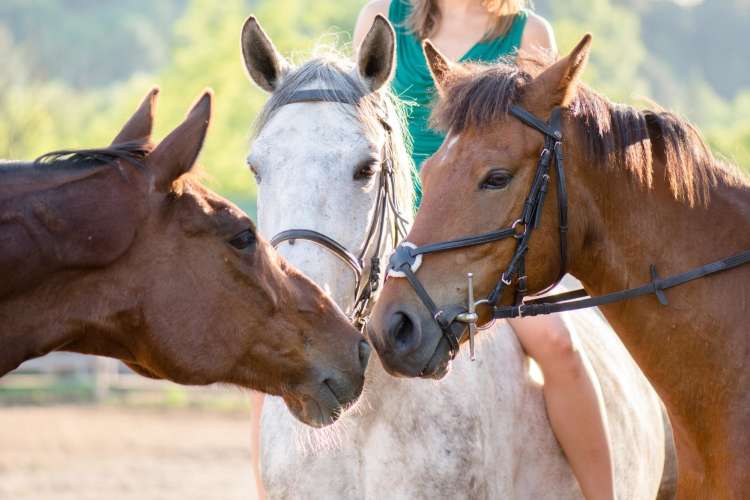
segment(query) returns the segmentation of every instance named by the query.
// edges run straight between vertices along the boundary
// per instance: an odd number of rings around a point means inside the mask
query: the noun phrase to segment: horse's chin
[[[312,427],[319,428],[329,426],[336,422],[345,410],[328,387],[322,384],[315,392],[314,396],[307,393],[287,393],[283,395],[283,399],[291,414],[301,422]]]
[[[420,378],[425,378],[439,380],[445,377],[450,372],[451,364],[450,350],[446,338],[441,338],[436,347],[434,352],[420,373]]]

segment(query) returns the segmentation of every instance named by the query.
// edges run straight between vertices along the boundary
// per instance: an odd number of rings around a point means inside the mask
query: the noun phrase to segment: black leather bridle
[[[668,305],[663,290],[750,262],[750,250],[716,262],[667,278],[659,278],[653,265],[650,269],[652,282],[641,286],[590,298],[584,289],[523,301],[528,292],[525,259],[532,231],[539,227],[544,203],[549,188],[552,165],[555,171],[558,206],[561,270],[553,285],[536,294],[543,294],[556,285],[565,274],[568,256],[567,245],[567,195],[565,180],[561,116],[562,110],[558,107],[552,110],[549,122],[544,122],[518,105],[510,108],[510,114],[544,135],[544,146],[540,155],[534,179],[524,203],[521,215],[511,226],[478,235],[416,247],[408,242],[402,242],[396,249],[389,262],[388,275],[407,279],[440,328],[448,344],[451,359],[457,355],[464,331],[468,330],[471,359],[474,359],[474,338],[478,318],[476,306],[486,305],[492,308],[492,317],[496,319],[539,315],[599,306],[654,293],[662,305]],[[491,243],[510,238],[516,239],[516,247],[507,268],[501,273],[497,283],[487,298],[475,302],[473,294],[473,275],[468,273],[467,307],[456,305],[441,309],[434,302],[416,275],[424,255]],[[515,280],[516,285],[514,305],[498,305],[503,293]]]
[[[395,180],[392,161],[392,128],[385,116],[382,112],[379,120],[385,131],[386,138],[378,180],[376,205],[369,225],[365,242],[357,255],[352,252],[331,237],[310,229],[291,229],[280,232],[271,239],[271,245],[276,247],[284,241],[294,245],[295,240],[305,240],[316,244],[327,250],[349,267],[353,271],[355,279],[354,292],[354,305],[350,314],[351,320],[361,331],[364,327],[369,313],[371,300],[379,287],[381,268],[379,250],[382,246],[388,228],[386,224],[389,211],[394,225],[391,232],[394,248],[405,235],[407,221],[400,211],[396,197]],[[330,102],[356,105],[360,97],[345,93],[326,89],[297,90],[285,104],[308,102]],[[374,241],[374,253],[370,258],[368,275],[364,283],[363,276],[366,269],[366,256]]]

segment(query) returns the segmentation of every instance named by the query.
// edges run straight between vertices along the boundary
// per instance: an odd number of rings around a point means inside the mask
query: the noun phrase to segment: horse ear
[[[148,163],[154,175],[154,184],[156,189],[163,192],[168,191],[174,181],[193,167],[202,148],[211,117],[212,100],[213,94],[211,90],[206,90],[193,106],[184,121],[163,140],[148,157]]]
[[[371,27],[359,48],[357,69],[360,77],[370,91],[376,91],[391,80],[395,67],[395,32],[389,21],[379,13],[375,18]]]
[[[553,64],[541,73],[530,85],[534,97],[544,101],[548,109],[558,106],[568,106],[575,96],[577,84],[582,74],[589,56],[592,39],[591,34],[586,34],[570,53]]]
[[[429,39],[424,39],[422,46],[425,58],[439,95],[442,95],[449,77],[451,73],[456,65],[453,63],[436,48]]]
[[[114,139],[112,145],[121,144],[138,140],[149,140],[152,132],[156,101],[157,96],[159,92],[159,88],[155,85],[147,94],[138,108]]]
[[[291,67],[286,60],[277,50],[254,16],[250,16],[243,25],[241,36],[241,46],[246,68],[251,79],[260,87],[268,92],[272,92],[276,90],[283,79],[289,71]]]

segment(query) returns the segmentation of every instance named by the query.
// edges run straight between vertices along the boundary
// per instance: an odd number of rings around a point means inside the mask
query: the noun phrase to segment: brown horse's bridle
[[[305,240],[316,244],[327,250],[349,267],[353,271],[355,279],[354,294],[354,303],[350,317],[355,326],[363,331],[369,313],[371,300],[379,286],[381,267],[378,251],[382,246],[387,230],[386,221],[390,210],[394,225],[392,232],[394,248],[406,234],[406,220],[400,212],[396,196],[395,181],[390,149],[392,129],[385,116],[381,114],[380,121],[386,133],[386,145],[383,150],[378,182],[376,206],[367,233],[365,241],[359,253],[355,255],[334,239],[319,232],[308,229],[291,229],[280,232],[271,239],[271,245],[276,247],[284,241],[294,245],[295,240]],[[297,90],[285,104],[305,102],[332,102],[356,105],[359,98],[353,95],[326,89]],[[374,253],[370,258],[369,273],[366,283],[362,284],[366,255],[374,240]]]
[[[663,290],[750,262],[750,250],[667,278],[658,278],[654,265],[650,268],[651,282],[642,286],[590,298],[584,289],[523,301],[528,292],[525,259],[532,231],[539,227],[545,198],[549,187],[551,166],[554,161],[558,205],[561,270],[559,276],[551,286],[536,294],[544,293],[555,286],[565,274],[567,262],[567,194],[565,183],[562,141],[561,108],[557,107],[552,110],[549,122],[545,122],[516,104],[509,113],[528,126],[544,134],[544,146],[540,155],[535,176],[523,206],[521,215],[511,226],[482,234],[418,247],[408,242],[401,242],[389,260],[388,275],[407,279],[440,328],[448,344],[451,359],[457,355],[464,332],[468,328],[471,360],[474,360],[474,338],[478,318],[476,306],[486,305],[492,308],[492,318],[497,319],[539,315],[599,306],[653,293],[664,306],[668,304]],[[467,307],[460,305],[438,308],[416,275],[424,255],[491,243],[510,238],[516,239],[516,247],[507,268],[501,273],[497,283],[487,298],[474,301],[473,276],[468,272]],[[503,293],[515,280],[516,284],[514,306],[498,305]]]

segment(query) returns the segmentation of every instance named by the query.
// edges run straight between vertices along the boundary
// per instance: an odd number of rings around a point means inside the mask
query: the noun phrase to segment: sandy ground
[[[249,417],[240,415],[228,415],[177,410],[162,412],[104,407],[21,407],[17,408],[0,408],[0,499],[29,500],[143,500],[201,499],[214,500],[254,500],[254,488],[249,456]]]

